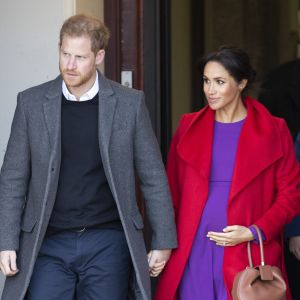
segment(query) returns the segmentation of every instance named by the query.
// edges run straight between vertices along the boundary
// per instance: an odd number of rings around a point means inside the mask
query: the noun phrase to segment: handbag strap
[[[255,230],[256,230],[258,237],[260,249],[260,251],[261,265],[263,266],[265,265],[264,256],[263,241],[261,232],[259,228],[259,227],[254,224],[255,225],[252,225]],[[251,252],[251,243],[252,242],[248,241],[247,247],[248,257],[249,265],[252,269],[253,268],[253,264]]]

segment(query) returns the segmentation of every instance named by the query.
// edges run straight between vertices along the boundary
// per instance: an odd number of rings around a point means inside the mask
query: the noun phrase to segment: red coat
[[[246,98],[247,116],[240,135],[228,204],[227,215],[228,225],[239,225],[248,226],[255,224],[261,228],[266,236],[265,249],[265,259],[267,264],[279,266],[284,273],[283,246],[282,232],[284,224],[290,222],[295,215],[300,212],[300,169],[295,157],[292,139],[284,120],[274,117],[256,100]],[[171,300],[176,299],[176,292],[179,285],[208,195],[208,184],[212,151],[214,123],[214,112],[208,106],[198,112],[184,115],[173,138],[168,159],[167,170],[174,206],[178,236],[178,248],[173,253],[159,281],[155,296],[155,300]],[[225,247],[223,269],[225,283],[229,299],[231,299],[231,290],[235,274],[246,267],[248,263],[246,242],[233,247]],[[259,247],[255,245],[252,252],[254,263],[259,265]]]

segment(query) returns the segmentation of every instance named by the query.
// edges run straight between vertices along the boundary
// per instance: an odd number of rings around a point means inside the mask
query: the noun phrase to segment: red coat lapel
[[[279,131],[273,129],[275,125],[272,121],[272,117],[265,107],[255,100],[251,99],[248,96],[245,100],[245,104],[247,108],[247,117],[242,129],[237,151],[230,196],[231,199],[266,168],[277,160],[283,155],[280,143]],[[197,169],[200,176],[209,179],[213,141],[214,119],[215,113],[208,106],[196,113],[178,144],[177,151],[182,160],[183,160],[192,167]]]
[[[243,126],[238,145],[232,182],[230,196],[230,200],[250,182],[269,166],[279,159],[283,154],[280,142],[280,138],[279,131],[274,129],[275,124],[272,120],[271,114],[257,101],[246,97],[245,104],[247,108],[247,117]]]
[[[197,169],[198,173],[203,177],[204,177],[208,180],[209,179],[211,159],[212,153],[213,133],[214,127],[214,116],[215,114],[213,110],[209,109],[209,107],[205,107],[205,108],[196,113],[194,118],[189,125],[185,133],[182,137],[178,144],[177,150],[180,157],[188,164],[192,167]]]

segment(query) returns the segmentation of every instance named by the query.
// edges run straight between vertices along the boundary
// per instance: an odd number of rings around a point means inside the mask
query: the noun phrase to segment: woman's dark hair
[[[205,57],[203,59],[201,63],[201,71],[203,76],[204,69],[207,63],[212,61],[220,63],[229,73],[236,81],[238,83],[244,79],[248,80],[247,84],[243,91],[243,94],[251,85],[254,81],[256,73],[254,69],[252,68],[248,54],[244,51],[236,47],[232,46],[221,46],[217,51],[210,53]]]

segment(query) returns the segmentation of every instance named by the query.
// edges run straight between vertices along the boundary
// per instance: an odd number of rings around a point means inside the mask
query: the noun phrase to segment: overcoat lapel
[[[53,82],[46,95],[46,101],[43,106],[45,120],[49,136],[49,140],[51,148],[51,152],[60,153],[61,141],[61,110],[62,88],[62,80],[59,75]],[[98,71],[99,85],[99,145],[105,156],[107,159],[109,142],[111,133],[114,114],[116,103],[116,99],[112,96],[113,92],[107,79],[105,79]]]
[[[62,80],[59,75],[53,82],[48,91],[46,95],[46,101],[43,106],[46,125],[48,130],[50,146],[51,148],[51,153],[60,154],[61,144],[61,112],[62,90]]]
[[[260,104],[254,100],[246,98],[245,103],[247,110],[247,117],[243,126],[240,137],[237,150],[229,201],[235,197],[239,192],[265,169],[276,161],[283,155],[280,142],[280,135],[273,122],[271,114]],[[192,167],[197,169],[199,175],[209,181],[212,154],[214,123],[214,119],[215,113],[208,106],[197,113],[179,142],[177,149],[179,157]]]
[[[239,140],[236,156],[229,201],[235,197],[242,189],[254,179],[264,170],[277,161],[283,154],[282,148],[281,147],[279,130],[276,128],[271,115],[266,108],[254,100],[247,98],[245,100],[245,104],[247,108],[247,117],[243,126]]]
[[[213,111],[207,107],[196,114],[185,133],[182,137],[178,144],[177,150],[180,157],[188,164],[192,167],[197,169],[199,175],[208,181],[210,172],[210,168],[212,152],[213,137],[214,123],[214,111]]]
[[[101,152],[102,159],[109,163],[108,158],[108,150],[110,139],[112,128],[114,115],[116,104],[116,99],[113,95],[113,91],[110,85],[108,80],[98,73],[99,83],[99,144]],[[102,162],[105,163],[105,161]]]

